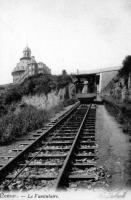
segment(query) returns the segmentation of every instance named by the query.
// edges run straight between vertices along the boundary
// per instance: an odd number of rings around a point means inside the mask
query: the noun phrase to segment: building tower
[[[27,46],[23,51],[23,58],[30,58],[31,56],[31,51],[29,47]]]
[[[13,79],[13,83],[20,83],[24,81],[24,79],[30,76],[36,75],[41,73],[44,74],[51,74],[51,70],[43,63],[41,62],[37,63],[35,60],[35,57],[31,55],[31,49],[27,46],[23,51],[23,55],[20,59],[19,64],[18,62],[12,73]]]

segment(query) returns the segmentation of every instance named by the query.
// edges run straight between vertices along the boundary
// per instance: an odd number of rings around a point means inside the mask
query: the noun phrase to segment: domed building
[[[37,63],[34,56],[31,56],[31,49],[28,47],[26,47],[23,51],[23,57],[20,58],[20,62],[18,63],[17,64],[12,73],[13,79],[13,83],[20,83],[24,81],[24,79],[30,76],[31,76],[42,73],[43,74],[51,74],[51,72],[50,68],[48,68],[45,64],[41,62]]]

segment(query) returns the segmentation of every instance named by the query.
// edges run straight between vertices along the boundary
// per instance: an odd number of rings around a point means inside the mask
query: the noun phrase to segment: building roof
[[[22,72],[26,71],[27,68],[29,64],[34,63],[36,63],[35,58],[34,56],[30,56],[31,54],[31,50],[28,46],[24,48],[23,52],[24,55],[25,53],[26,52],[30,53],[29,54],[29,56],[25,56],[23,55],[22,59],[21,57],[19,63],[18,62],[15,68],[14,67],[12,74],[14,74],[16,72],[20,72],[24,71]]]
[[[91,70],[83,71],[79,71],[78,75],[91,74],[96,74],[104,72],[115,71],[117,71],[121,69],[121,66],[116,66],[118,67],[112,67],[104,68],[100,68]]]
[[[26,46],[23,51],[23,52],[28,51],[26,52],[31,52],[31,49],[27,46]]]

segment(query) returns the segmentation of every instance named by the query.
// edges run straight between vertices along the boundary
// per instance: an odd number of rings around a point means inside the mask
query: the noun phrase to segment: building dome
[[[13,78],[13,82],[16,83],[21,83],[25,78],[38,74],[42,73],[43,74],[51,74],[51,70],[44,64],[42,62],[38,63],[36,62],[35,57],[31,55],[31,50],[28,46],[26,47],[25,47],[23,51],[23,55],[20,59],[19,64],[18,62],[16,66],[13,70],[12,74]]]
[[[28,46],[24,48],[23,53],[23,57],[31,57],[31,50]]]
[[[27,51],[30,52],[31,52],[31,50],[28,46],[24,48],[23,52]]]
[[[20,58],[20,62],[18,63],[17,64],[12,73],[13,74],[18,73],[22,73],[27,70],[28,65],[31,63],[31,50],[28,46],[24,48],[23,52],[23,56],[24,57]]]

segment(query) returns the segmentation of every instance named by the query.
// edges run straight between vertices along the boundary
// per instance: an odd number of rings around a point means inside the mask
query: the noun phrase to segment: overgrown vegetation
[[[127,55],[123,61],[122,65],[123,65],[119,73],[121,77],[122,76],[128,76],[128,75],[131,71],[131,57],[129,54],[128,57]]]
[[[110,101],[106,102],[105,107],[106,105],[106,108],[111,115],[115,117],[119,124],[120,122],[121,126],[121,127],[123,131],[124,132],[128,134],[130,134],[131,132],[131,109],[130,105],[129,107],[123,107],[125,106],[120,107],[116,107],[118,106],[116,105],[112,102],[108,102]]]
[[[0,117],[0,144],[7,144],[14,140],[15,138],[26,134],[31,131],[35,130],[42,127],[44,124],[44,122],[48,121],[50,117],[52,117],[55,113],[59,111],[63,108],[62,104],[60,104],[52,108],[50,113],[50,110],[36,109],[36,108],[30,105],[24,104],[20,110],[17,112],[9,112],[8,115],[4,115],[1,119]]]
[[[65,102],[60,102],[57,94],[60,88],[66,87],[71,81],[71,78],[64,70],[61,76],[56,76],[48,75],[48,76],[40,74],[36,76],[27,78],[21,85],[13,85],[9,87],[5,91],[5,92],[0,95],[0,144],[7,144],[14,140],[15,138],[42,127],[46,121],[50,118],[57,112],[63,109],[63,107],[74,103],[74,101],[67,98]],[[54,90],[56,92],[50,92]]]
[[[12,86],[3,93],[0,97],[0,104],[3,105],[11,104],[12,102],[16,102],[21,100],[24,95],[32,95],[39,94],[37,95],[43,94],[47,95],[49,93],[54,89],[55,90],[59,90],[59,89],[64,87],[70,83],[71,81],[71,76],[64,73],[63,74],[58,76],[52,75],[45,75],[41,74],[27,78],[21,85],[16,85]]]
[[[129,55],[127,56],[126,56],[122,63],[122,67],[118,72],[114,78],[110,81],[102,91],[101,94],[103,96],[104,100],[105,98],[112,101],[120,106],[126,104],[127,108],[129,103],[130,105],[131,103],[131,88],[130,84],[131,66],[131,56]]]

